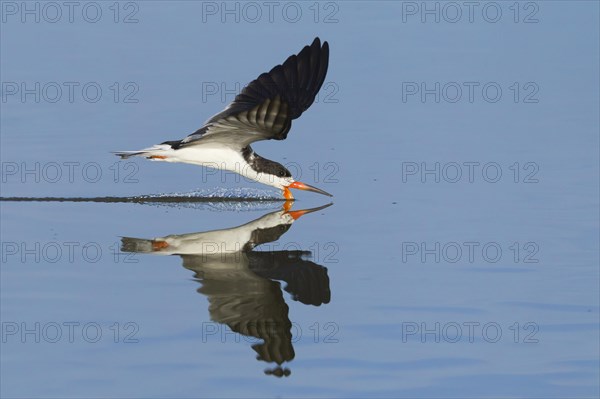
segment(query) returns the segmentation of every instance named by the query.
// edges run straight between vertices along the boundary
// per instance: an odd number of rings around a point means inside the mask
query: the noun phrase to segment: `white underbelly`
[[[269,174],[255,171],[252,167],[244,158],[241,152],[236,151],[227,147],[202,145],[204,146],[192,146],[174,150],[170,148],[166,149],[161,148],[155,152],[150,153],[157,161],[192,164],[205,167],[233,172],[241,175],[250,180],[276,187],[280,189],[290,184],[293,180],[289,181],[285,179]]]
[[[240,252],[245,249],[246,244],[250,241],[252,230],[245,228],[235,228],[229,229],[207,232],[167,236],[162,238],[158,238],[159,241],[164,241],[169,244],[167,248],[161,251],[162,254],[195,255],[205,255],[203,256],[222,254],[231,254]]]
[[[239,173],[247,165],[243,157],[239,152],[226,148],[199,147],[191,147],[183,148],[173,151],[173,156],[168,157],[166,161],[186,163],[217,169],[233,171]]]

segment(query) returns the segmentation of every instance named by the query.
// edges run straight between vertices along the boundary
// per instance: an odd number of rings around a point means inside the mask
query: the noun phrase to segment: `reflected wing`
[[[201,128],[181,141],[178,147],[204,143],[214,140],[233,147],[242,148],[255,141],[272,139],[281,140],[285,139],[291,127],[291,122],[308,109],[313,102],[324,81],[328,67],[329,47],[327,41],[322,44],[317,37],[310,46],[306,46],[296,55],[292,55],[281,65],[275,66],[270,72],[261,74],[257,79],[249,83],[223,111],[213,117]]]
[[[304,251],[277,251],[265,252],[257,251],[246,254],[249,261],[249,269],[261,277],[284,281],[287,283],[285,290],[291,294],[293,299],[299,301],[304,304],[318,306],[329,303],[331,295],[328,274],[326,268],[303,258],[311,253]]]
[[[209,302],[209,311],[211,319],[216,322],[228,325],[231,330],[246,336],[264,340],[251,346],[258,353],[258,360],[280,364],[292,360],[295,355],[292,343],[291,324],[288,315],[289,309],[284,300],[279,283],[259,276],[246,268],[247,258],[242,254],[220,254],[215,256],[206,256],[186,255],[182,256],[184,267],[195,272],[202,286],[198,291],[206,296]]]

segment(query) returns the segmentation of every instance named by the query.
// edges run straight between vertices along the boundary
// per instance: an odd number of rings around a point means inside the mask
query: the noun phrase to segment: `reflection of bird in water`
[[[285,290],[290,293],[293,299],[305,304],[319,306],[330,302],[329,280],[326,268],[305,259],[312,254],[308,251],[253,251],[254,246],[278,240],[301,215],[323,209],[327,206],[299,211],[284,210],[270,213],[256,220],[235,228],[179,235],[172,235],[151,240],[126,237],[122,239],[122,251],[163,255],[180,255],[183,261],[183,266],[194,272],[197,280],[203,285],[197,290],[209,299],[209,313],[212,320],[226,325],[234,332],[264,341],[251,346],[258,354],[257,359],[270,363],[276,363],[277,367],[265,370],[266,375],[288,376],[290,371],[280,365],[292,360],[295,355],[292,343],[291,323],[288,314],[289,309],[283,297],[279,281],[286,281]]]
[[[209,119],[200,129],[180,140],[167,141],[144,150],[116,152],[117,156],[124,158],[139,156],[156,161],[186,163],[235,172],[255,181],[272,186],[282,190],[284,197],[289,200],[294,199],[290,189],[307,190],[330,196],[327,192],[295,180],[289,171],[283,165],[262,157],[255,153],[250,144],[263,140],[284,140],[291,128],[292,121],[300,117],[312,104],[325,79],[329,61],[329,44],[316,37],[311,45],[307,45],[296,55],[289,56],[283,64],[276,66],[248,84],[223,111]]]

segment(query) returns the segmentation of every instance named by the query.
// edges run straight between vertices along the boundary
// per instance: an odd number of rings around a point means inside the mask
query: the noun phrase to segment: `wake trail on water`
[[[220,210],[235,210],[239,211],[248,210],[270,209],[284,201],[280,194],[273,191],[248,188],[216,188],[212,189],[199,189],[188,192],[162,193],[136,196],[109,196],[85,197],[0,197],[0,201],[11,202],[86,202],[109,203],[134,203],[138,204],[162,206]]]

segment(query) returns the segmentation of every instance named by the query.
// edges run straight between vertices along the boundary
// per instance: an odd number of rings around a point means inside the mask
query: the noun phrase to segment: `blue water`
[[[597,2],[476,2],[472,11],[461,3],[360,1],[312,3],[275,2],[271,11],[263,3],[138,1],[77,3],[70,22],[69,9],[59,3],[60,18],[46,3],[24,2],[3,2],[0,30],[2,197],[90,197],[214,193],[255,198],[242,203],[143,203],[1,202],[1,309],[0,397],[593,397],[599,396],[599,34]],[[300,218],[257,247],[249,260],[203,260],[120,251],[123,237],[146,239],[234,228],[280,211],[282,203],[270,200],[278,192],[232,175],[189,166],[137,160],[120,161],[109,152],[136,149],[188,135],[233,99],[236,90],[318,37],[330,43],[330,69],[317,102],[295,123],[287,141],[255,143],[257,153],[285,164],[297,178],[334,194],[332,206]],[[242,321],[262,320],[274,337],[267,346],[285,359],[280,366],[255,349],[261,342]],[[313,193],[298,193],[295,210],[328,204],[330,199]]]

